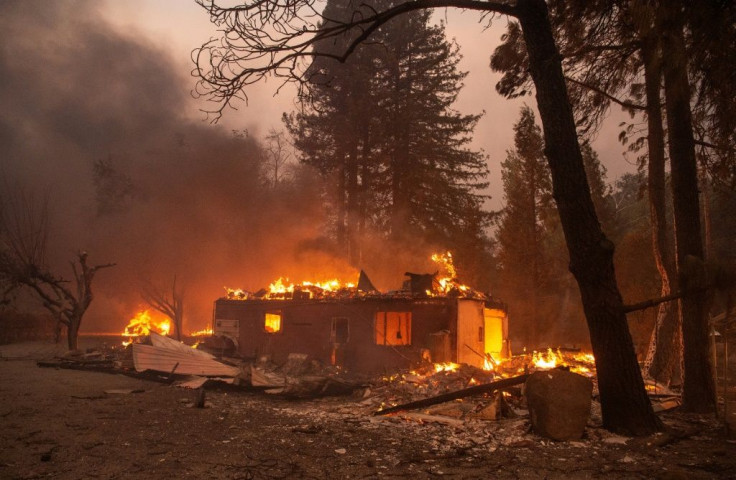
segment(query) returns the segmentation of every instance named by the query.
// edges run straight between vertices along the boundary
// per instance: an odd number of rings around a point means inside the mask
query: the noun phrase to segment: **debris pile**
[[[38,362],[39,366],[120,373],[169,383],[185,388],[203,390],[213,383],[228,384],[233,388],[254,390],[287,397],[305,399],[326,399],[333,396],[343,396],[332,405],[366,418],[377,416],[388,421],[407,421],[467,428],[471,424],[508,419],[531,419],[528,386],[524,384],[534,373],[549,370],[548,366],[554,364],[556,372],[577,370],[580,374],[564,373],[581,379],[591,386],[592,398],[596,398],[593,357],[587,354],[549,350],[543,357],[534,352],[494,363],[491,371],[463,364],[445,363],[435,364],[425,363],[412,370],[371,378],[353,376],[337,367],[322,364],[302,354],[291,354],[283,365],[276,365],[265,356],[252,363],[230,357],[226,360],[155,333],[150,333],[127,347],[69,355],[51,362]],[[651,394],[656,411],[676,407],[679,402],[675,392]],[[590,411],[590,417],[583,412],[574,439],[584,426],[600,421],[600,406],[595,401],[584,409]],[[557,408],[542,394],[542,406],[535,407],[538,413],[546,408]],[[552,439],[558,434],[545,434],[545,427],[539,426],[535,429]],[[590,399],[591,393],[585,393],[585,397]]]

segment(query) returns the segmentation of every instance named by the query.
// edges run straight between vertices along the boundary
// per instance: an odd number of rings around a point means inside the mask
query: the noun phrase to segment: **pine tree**
[[[335,239],[343,252],[347,252],[354,263],[359,257],[359,239],[369,230],[401,244],[416,244],[417,240],[456,249],[463,248],[475,256],[489,245],[485,233],[489,218],[482,208],[485,197],[479,193],[486,185],[487,168],[485,155],[466,146],[480,115],[463,115],[452,109],[466,74],[456,69],[460,58],[457,45],[446,40],[443,25],[431,26],[429,12],[415,12],[390,21],[375,32],[368,43],[359,47],[343,65],[327,57],[318,57],[311,67],[312,95],[302,112],[286,118],[304,162],[316,166],[326,175],[336,175],[336,193],[334,200]],[[350,2],[340,9],[338,2],[329,2],[327,10],[331,19],[353,12]],[[334,43],[317,47],[328,53],[334,49]]]
[[[569,261],[559,216],[553,201],[550,171],[543,153],[544,144],[540,128],[536,125],[533,111],[526,106],[521,109],[520,119],[515,125],[514,149],[507,152],[507,157],[502,166],[505,206],[500,213],[496,235],[501,297],[515,305],[514,324],[517,334],[529,348],[539,347],[539,337],[551,341],[583,341],[582,335],[575,335],[574,330],[583,330],[583,312],[570,301],[574,280],[568,269]],[[612,203],[611,189],[605,182],[605,168],[600,163],[598,156],[589,143],[585,142],[580,146],[595,208],[604,225],[613,223],[615,214]]]
[[[498,251],[497,255],[500,263],[504,297],[517,297],[521,291],[526,301],[517,303],[519,310],[514,313],[516,328],[526,333],[524,340],[527,346],[534,348],[539,340],[540,322],[538,297],[542,286],[544,274],[543,234],[544,230],[543,219],[554,215],[552,203],[550,173],[543,152],[544,147],[541,129],[536,125],[533,111],[526,105],[521,111],[520,119],[514,126],[514,149],[507,152],[507,157],[502,166],[505,206],[501,214],[497,233]]]

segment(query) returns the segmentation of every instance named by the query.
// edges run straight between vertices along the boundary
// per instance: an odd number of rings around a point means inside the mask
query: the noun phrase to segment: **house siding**
[[[411,367],[421,361],[423,351],[436,350],[438,332],[449,336],[451,361],[457,361],[458,300],[454,298],[440,297],[422,299],[378,297],[380,298],[314,300],[238,300],[220,299],[215,302],[214,316],[215,334],[218,334],[218,320],[237,320],[239,335],[237,339],[240,355],[254,359],[267,354],[277,363],[284,363],[289,353],[301,353],[328,364],[336,364],[354,372],[376,373]],[[377,312],[411,312],[411,345],[376,345],[375,318]],[[333,318],[346,318],[348,325],[348,341],[338,346],[332,342],[332,328]],[[266,332],[264,326],[264,314],[276,310],[282,311],[282,321],[281,330],[275,333]],[[475,362],[469,357],[470,363],[482,365],[482,358]],[[476,301],[479,306],[478,311],[482,312],[483,301]],[[449,359],[434,359],[439,362]]]

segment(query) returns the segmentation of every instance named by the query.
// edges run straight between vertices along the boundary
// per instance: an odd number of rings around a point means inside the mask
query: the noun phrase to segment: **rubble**
[[[521,435],[504,434],[505,442],[523,442],[533,423],[521,385],[535,371],[534,354],[520,355],[494,365],[494,370],[490,371],[471,366],[448,363],[440,364],[425,363],[413,369],[375,377],[352,375],[338,367],[322,364],[304,355],[292,354],[283,365],[274,365],[267,356],[252,362],[230,357],[227,365],[209,354],[167,338],[154,335],[137,340],[151,347],[177,351],[181,354],[200,360],[213,360],[230,371],[228,376],[184,375],[176,363],[161,364],[157,370],[140,372],[134,368],[133,353],[136,343],[124,349],[120,347],[38,362],[39,366],[119,373],[167,383],[197,392],[226,387],[228,391],[258,390],[284,397],[327,401],[330,396],[343,396],[330,404],[333,411],[344,413],[347,421],[368,425],[402,424],[443,425],[471,432],[483,425],[520,430]],[[593,375],[593,365],[578,354],[558,352],[554,354],[559,364],[575,364],[589,377]],[[675,392],[651,394],[656,411],[676,407],[678,400]],[[600,406],[592,401],[587,427],[601,425]],[[544,376],[557,375],[545,370]],[[534,431],[541,433],[545,432],[538,427]]]

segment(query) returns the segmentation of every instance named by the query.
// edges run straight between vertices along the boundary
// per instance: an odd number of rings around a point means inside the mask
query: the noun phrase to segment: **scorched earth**
[[[493,421],[449,417],[445,420],[428,421],[410,416],[372,416],[377,407],[370,391],[362,390],[353,396],[303,400],[288,400],[260,393],[228,390],[207,390],[205,408],[196,408],[194,391],[120,375],[38,367],[37,360],[54,357],[56,347],[48,344],[31,343],[0,346],[0,477],[11,479],[54,478],[64,479],[99,478],[295,479],[378,478],[547,479],[563,478],[690,479],[736,478],[736,446],[724,437],[715,418],[683,415],[676,410],[661,414],[669,432],[635,440],[617,436],[600,428],[600,419],[594,411],[582,441],[552,442],[531,433],[527,416]]]

